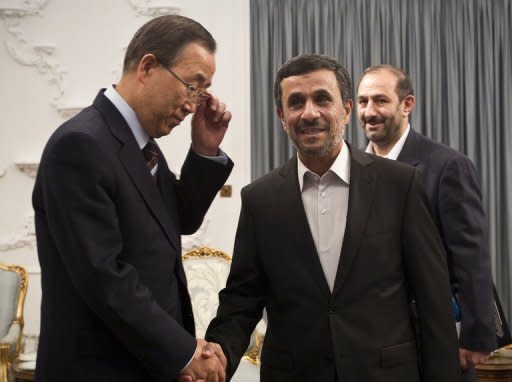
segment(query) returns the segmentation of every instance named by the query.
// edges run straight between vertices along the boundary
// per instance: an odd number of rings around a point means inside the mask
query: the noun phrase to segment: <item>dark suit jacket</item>
[[[487,245],[485,229],[485,218],[481,202],[481,195],[474,166],[469,158],[446,146],[431,140],[411,129],[403,148],[397,160],[418,167],[429,201],[431,212],[439,229],[446,252],[453,290],[457,294],[462,314],[460,346],[475,351],[493,351],[496,347],[496,335],[494,321],[491,263]]]
[[[131,131],[122,116],[101,91],[92,105],[58,128],[49,140],[43,153],[33,194],[38,251],[42,274],[41,329],[36,368],[36,381],[131,381],[172,380],[188,362],[195,349],[194,322],[182,264],[180,235],[194,232],[200,225],[207,209],[232,168],[232,162],[224,166],[190,152],[183,166],[180,181],[171,173],[161,152],[156,184],[149,172],[142,154]]]
[[[221,343],[229,359],[229,374],[233,373],[247,345],[249,335],[261,315],[263,307],[267,308],[268,325],[262,352],[261,377],[263,382],[310,381],[334,381],[335,371],[342,382],[455,382],[459,376],[457,342],[450,300],[449,280],[442,244],[428,209],[414,169],[406,165],[370,156],[351,147],[351,170],[347,225],[333,292],[329,290],[315,247],[302,202],[297,176],[297,159],[293,158],[280,169],[275,170],[243,189],[241,213],[236,238],[232,265],[226,288],[220,294],[220,304],[217,316],[209,326],[206,337]],[[412,297],[417,298],[422,325],[421,353],[417,355],[414,331],[408,303]],[[423,362],[423,377],[419,373],[418,358]]]

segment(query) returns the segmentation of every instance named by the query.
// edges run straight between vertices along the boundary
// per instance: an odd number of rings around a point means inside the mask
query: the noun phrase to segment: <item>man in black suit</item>
[[[414,168],[365,154],[343,141],[343,134],[352,110],[351,83],[347,71],[331,57],[313,54],[294,57],[279,69],[275,82],[275,96],[277,111],[285,131],[299,153],[282,167],[271,172],[242,190],[242,206],[236,238],[232,265],[226,287],[219,295],[220,303],[217,315],[208,328],[206,339],[220,343],[228,360],[228,376],[232,375],[248,343],[250,334],[266,308],[268,324],[262,352],[261,381],[426,382],[454,382],[459,375],[456,335],[450,301],[449,279],[442,244],[427,207],[427,203]],[[411,297],[417,299],[422,324],[421,347],[418,353],[409,305]]]
[[[231,117],[225,105],[207,91],[215,70],[215,39],[198,23],[188,18],[172,15],[152,19],[138,30],[127,48],[122,77],[118,85],[100,91],[92,105],[58,128],[48,141],[43,153],[33,194],[38,252],[42,273],[41,331],[37,358],[36,381],[173,381],[181,372],[210,381],[224,381],[222,355],[213,344],[208,349],[218,355],[200,356],[207,342],[195,338],[193,316],[181,259],[181,234],[191,234],[199,227],[208,208],[234,165],[219,148]],[[178,180],[170,170],[154,139],[169,134],[188,114],[192,114],[192,144]]]
[[[418,169],[428,197],[430,209],[439,230],[446,252],[454,300],[460,307],[461,314],[459,348],[461,366],[464,370],[464,381],[477,381],[473,367],[487,359],[490,353],[496,346],[495,342],[496,338],[492,302],[492,283],[491,264],[485,236],[485,220],[475,168],[467,157],[444,145],[435,142],[416,132],[409,127],[408,117],[414,107],[415,100],[411,80],[402,70],[390,65],[376,65],[365,70],[358,89],[358,112],[362,127],[370,141],[367,152],[410,164]]]

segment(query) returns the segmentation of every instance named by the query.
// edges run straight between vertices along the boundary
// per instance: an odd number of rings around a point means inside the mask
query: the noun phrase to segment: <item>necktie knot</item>
[[[156,143],[153,138],[151,138],[142,150],[147,166],[151,173],[153,173],[153,169],[154,169],[158,162],[158,147]]]

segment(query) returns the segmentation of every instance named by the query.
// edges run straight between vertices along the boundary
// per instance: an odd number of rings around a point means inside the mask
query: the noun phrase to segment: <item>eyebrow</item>
[[[320,95],[327,95],[331,97],[333,96],[331,92],[326,89],[319,89],[313,92],[313,96]]]
[[[198,73],[194,75],[193,80],[199,82],[197,83],[202,83],[206,81],[207,80],[205,76],[203,74],[199,73]],[[207,88],[211,86],[211,83],[209,82],[206,84],[205,84],[204,88]]]
[[[377,94],[368,95],[362,94],[364,95],[358,95],[358,99],[367,98],[373,98],[371,99],[377,98],[381,98],[390,99],[390,97],[385,94],[379,93]]]

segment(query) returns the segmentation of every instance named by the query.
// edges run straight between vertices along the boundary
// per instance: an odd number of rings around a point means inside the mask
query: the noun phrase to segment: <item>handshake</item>
[[[178,382],[226,382],[226,374],[227,360],[220,345],[212,342],[210,343],[202,339],[198,339],[197,342],[196,350],[192,359],[185,369],[180,374],[177,379]]]

